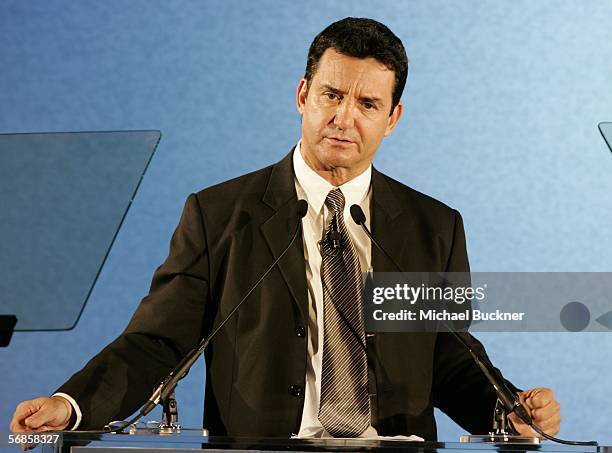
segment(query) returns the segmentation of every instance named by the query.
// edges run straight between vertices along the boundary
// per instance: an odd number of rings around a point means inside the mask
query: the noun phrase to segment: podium
[[[143,452],[164,453],[177,452],[181,453],[210,452],[331,452],[399,452],[438,453],[451,452],[457,453],[470,452],[506,452],[537,451],[545,453],[561,452],[566,453],[586,452],[591,453],[612,453],[612,446],[577,447],[561,445],[547,442],[537,445],[503,444],[477,444],[453,442],[428,442],[388,440],[336,439],[251,438],[203,436],[202,430],[184,430],[178,434],[166,435],[152,434],[143,430],[140,434],[97,434],[85,432],[61,432],[57,444],[48,444],[43,446],[42,451],[46,453],[138,453]]]

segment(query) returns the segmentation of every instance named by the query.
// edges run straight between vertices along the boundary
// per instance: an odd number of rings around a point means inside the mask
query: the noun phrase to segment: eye
[[[366,102],[362,102],[362,106],[367,110],[375,109],[376,108],[375,104],[371,102],[365,101]]]
[[[339,94],[331,92],[327,92],[323,94],[330,100],[340,100]]]

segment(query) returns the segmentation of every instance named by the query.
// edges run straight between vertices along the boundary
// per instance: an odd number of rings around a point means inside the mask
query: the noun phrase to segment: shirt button
[[[301,326],[299,326],[296,331],[296,333],[297,337],[301,337],[299,338],[305,337],[306,333],[306,331],[305,327]]]
[[[303,389],[301,386],[297,385],[292,385],[290,386],[289,387],[289,392],[292,396],[299,397],[303,395]]]

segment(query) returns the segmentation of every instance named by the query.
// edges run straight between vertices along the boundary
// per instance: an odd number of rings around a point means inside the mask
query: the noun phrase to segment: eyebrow
[[[321,88],[325,91],[329,91],[336,94],[342,95],[346,95],[346,92],[340,89],[328,84],[322,84]],[[376,104],[384,104],[383,100],[379,98],[371,96],[362,96],[358,99],[363,102],[370,102]]]

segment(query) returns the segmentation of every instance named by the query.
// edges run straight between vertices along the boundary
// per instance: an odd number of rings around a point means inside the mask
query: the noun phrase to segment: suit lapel
[[[262,201],[276,211],[259,227],[274,258],[278,258],[291,239],[297,225],[298,219],[296,213],[297,196],[295,188],[292,158],[292,151],[286,157],[273,167]],[[277,265],[298,307],[304,321],[308,320],[308,301],[306,275],[302,234],[300,234],[285,255]]]
[[[410,220],[407,216],[405,209],[393,193],[386,176],[373,168],[372,173],[372,215],[371,226],[372,234],[384,249],[392,256],[395,261],[403,270],[407,269],[407,260],[404,254],[407,242]],[[375,272],[399,272],[396,268],[378,248],[372,244],[372,266]]]

